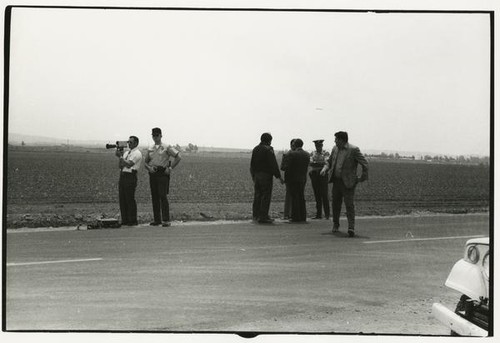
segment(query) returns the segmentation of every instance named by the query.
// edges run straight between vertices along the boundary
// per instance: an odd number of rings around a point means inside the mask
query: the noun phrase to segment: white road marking
[[[451,239],[468,238],[472,238],[487,237],[483,235],[472,235],[470,236],[457,236],[441,237],[421,238],[411,238],[396,240],[390,240],[370,241],[364,241],[363,243],[369,244],[380,243],[387,243],[402,242],[421,241],[440,240]]]
[[[45,264],[64,263],[81,262],[85,262],[102,260],[102,258],[93,258],[89,259],[84,259],[66,260],[46,261],[33,262],[17,263],[7,263],[7,266],[17,266],[36,265]]]

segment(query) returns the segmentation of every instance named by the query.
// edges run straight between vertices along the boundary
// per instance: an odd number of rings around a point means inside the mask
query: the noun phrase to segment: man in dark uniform
[[[330,154],[322,148],[324,140],[320,140],[313,140],[316,150],[310,154],[310,163],[311,169],[309,173],[316,203],[316,214],[315,219],[322,219],[322,209],[324,210],[325,218],[329,220],[330,212],[330,208],[328,198],[328,176],[319,174],[328,160]]]
[[[289,185],[291,196],[291,218],[290,222],[305,222],[307,216],[304,191],[307,180],[307,174],[309,163],[309,153],[303,150],[303,142],[299,137],[293,141],[294,149],[289,152],[286,169],[287,177],[287,182]]]
[[[254,185],[253,218],[255,220],[259,223],[272,223],[273,221],[269,215],[270,204],[273,184],[273,176],[279,179],[283,185],[284,181],[280,172],[274,151],[271,145],[272,137],[270,133],[263,133],[261,136],[261,142],[253,149],[250,166],[250,171]]]

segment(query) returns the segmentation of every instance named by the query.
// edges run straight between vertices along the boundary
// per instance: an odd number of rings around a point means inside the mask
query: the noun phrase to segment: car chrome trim
[[[432,306],[432,312],[434,317],[443,324],[451,330],[462,336],[473,336],[484,337],[488,336],[488,332],[458,315],[457,314],[441,304],[435,302]]]

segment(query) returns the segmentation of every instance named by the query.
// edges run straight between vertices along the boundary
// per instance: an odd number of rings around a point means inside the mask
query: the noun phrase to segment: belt
[[[137,174],[137,170],[125,171],[124,172],[122,169],[121,174],[126,174],[135,175]]]
[[[165,167],[160,166],[156,166],[156,170],[155,173],[161,173],[163,174],[167,168]]]

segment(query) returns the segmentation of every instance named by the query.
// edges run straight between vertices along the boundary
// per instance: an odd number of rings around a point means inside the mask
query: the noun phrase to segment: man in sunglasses
[[[153,210],[154,221],[149,224],[155,226],[161,225],[165,227],[171,226],[170,221],[169,205],[167,195],[169,192],[169,187],[171,171],[177,166],[181,159],[179,151],[161,141],[162,135],[161,129],[156,127],[152,129],[152,136],[154,143],[147,151],[145,159],[145,166],[149,173]],[[173,157],[173,163],[171,160]]]
[[[117,149],[115,154],[119,159],[120,176],[119,181],[119,201],[121,216],[121,225],[132,226],[138,225],[137,216],[137,206],[135,198],[135,193],[137,185],[137,172],[141,166],[142,158],[142,153],[138,150],[139,139],[135,136],[130,136],[128,142],[129,150],[123,153],[123,150]]]

